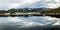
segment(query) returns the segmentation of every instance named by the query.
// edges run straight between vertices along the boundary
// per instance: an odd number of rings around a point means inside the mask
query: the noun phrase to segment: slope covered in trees
[[[58,8],[47,10],[43,10],[42,13],[60,13],[60,7]]]

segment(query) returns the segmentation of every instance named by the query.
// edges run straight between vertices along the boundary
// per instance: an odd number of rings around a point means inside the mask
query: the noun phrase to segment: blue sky
[[[18,8],[22,8],[26,7],[30,8],[34,8],[37,7],[35,8],[41,7],[52,8],[56,8],[60,6],[60,0],[0,0],[0,9],[5,9]]]

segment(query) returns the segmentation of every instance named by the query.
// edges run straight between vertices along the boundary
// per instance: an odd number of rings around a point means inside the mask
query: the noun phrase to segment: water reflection
[[[47,27],[51,28],[56,26],[54,24],[60,20],[60,19],[53,18],[46,16],[33,16],[31,17],[0,17],[0,29],[3,30],[44,30],[49,28]]]

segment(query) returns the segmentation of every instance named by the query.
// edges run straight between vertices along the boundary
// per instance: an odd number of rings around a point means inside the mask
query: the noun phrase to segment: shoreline
[[[58,18],[60,18],[60,15],[49,15],[47,16]]]
[[[57,15],[53,16],[55,15],[0,15],[1,16],[45,16],[56,17],[60,17],[60,14],[59,16]]]
[[[15,16],[20,17],[22,16],[25,17],[37,16],[44,16],[42,15],[0,15],[0,17],[10,17],[8,16],[13,17],[17,17]],[[60,15],[54,15],[56,16],[52,15],[44,15],[46,16],[56,18],[60,18]]]

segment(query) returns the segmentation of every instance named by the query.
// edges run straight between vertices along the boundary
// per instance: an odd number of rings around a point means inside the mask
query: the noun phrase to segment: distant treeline
[[[6,10],[8,11],[4,10],[0,10],[0,13],[5,13],[12,12],[10,13],[19,12],[35,12],[46,13],[60,13],[60,7],[58,8],[51,9],[47,8],[20,8],[16,9],[14,8]]]
[[[0,10],[0,13],[4,13],[13,12],[40,12],[45,8],[19,8],[17,9],[13,8],[6,11],[7,10]]]
[[[58,8],[57,8],[46,10],[44,10],[40,13],[60,13],[60,7]]]

